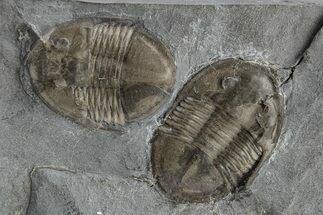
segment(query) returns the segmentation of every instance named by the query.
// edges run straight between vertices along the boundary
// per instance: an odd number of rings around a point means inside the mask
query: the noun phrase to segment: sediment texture
[[[118,4],[108,5],[79,3],[75,1],[29,0],[6,0],[0,2],[0,163],[0,214],[25,214],[30,198],[34,202],[30,207],[39,210],[32,215],[59,214],[66,208],[67,202],[62,203],[63,195],[83,214],[141,214],[180,215],[184,214],[227,215],[294,214],[310,215],[322,213],[323,168],[322,145],[322,75],[323,37],[321,32],[314,38],[322,25],[323,8],[315,5],[249,5],[221,6],[214,3],[210,6],[142,5],[126,5]],[[62,23],[84,16],[117,17],[123,16],[140,20],[149,31],[160,39],[173,53],[177,69],[174,93],[170,93],[170,101],[174,100],[178,92],[194,73],[214,59],[234,57],[270,64],[277,68],[282,82],[287,81],[280,87],[286,99],[286,107],[282,134],[270,159],[265,162],[251,185],[217,202],[193,204],[175,204],[165,197],[164,192],[159,192],[151,174],[150,159],[151,145],[149,141],[160,122],[156,119],[163,115],[171,106],[172,102],[166,103],[153,117],[149,117],[130,125],[123,134],[80,126],[53,112],[35,95],[29,79],[27,70],[23,70],[24,59],[19,54],[26,55],[35,41],[32,33],[23,31],[18,28],[23,23],[31,26],[39,37]],[[291,74],[291,69],[307,48],[305,57]],[[39,169],[30,177],[31,170],[38,166],[50,166],[55,169]],[[137,95],[136,88],[128,87],[127,94]],[[62,167],[78,173],[70,173],[60,170]],[[151,88],[146,87],[145,95],[151,95]],[[72,93],[68,100],[75,101]]]

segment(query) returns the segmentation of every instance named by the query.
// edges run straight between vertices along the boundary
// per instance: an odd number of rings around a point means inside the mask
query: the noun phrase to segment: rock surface
[[[97,214],[158,214],[162,215],[167,214],[213,214],[215,213],[226,214],[230,213],[235,214],[258,214],[262,212],[262,208],[254,204],[258,200],[247,194],[240,196],[241,200],[233,200],[229,205],[222,202],[217,205],[201,205],[197,204],[187,205],[176,205],[166,200],[160,193],[153,188],[153,181],[144,178],[136,177],[130,177],[122,179],[111,176],[86,173],[77,173],[62,169],[45,168],[35,168],[31,175],[31,180],[32,192],[27,214],[33,215],[34,214]]]
[[[2,157],[0,159],[0,177],[1,175],[0,182],[0,214],[6,214],[10,215],[25,214],[28,204],[28,200],[30,193],[30,181],[28,175],[28,171],[23,164],[15,162],[14,160]]]
[[[323,205],[318,203],[323,200],[323,196],[319,193],[323,188],[322,180],[323,144],[323,134],[322,130],[323,120],[323,100],[322,96],[323,90],[322,84],[323,80],[323,29],[321,29],[314,39],[310,47],[304,54],[304,58],[296,68],[291,77],[290,81],[286,83],[285,92],[291,92],[286,100],[287,105],[285,126],[281,138],[280,145],[277,149],[274,155],[268,163],[266,168],[263,168],[251,188],[256,195],[263,201],[266,208],[275,214],[319,214],[323,212]]]
[[[67,210],[63,196],[67,196],[76,206],[68,209],[85,214],[96,213],[105,210],[103,214],[142,214],[142,210],[148,214],[159,212],[163,214],[318,214],[323,212],[322,178],[323,147],[322,118],[322,81],[323,35],[322,31],[312,40],[322,26],[323,7],[307,5],[299,6],[268,6],[264,5],[230,6],[120,5],[105,5],[84,3],[72,1],[28,0],[7,0],[0,2],[0,90],[0,214],[25,214],[30,199],[30,214],[47,214],[43,211],[52,209],[56,212]],[[272,157],[262,168],[255,180],[246,190],[215,203],[201,204],[175,204],[164,198],[154,186],[150,187],[154,182],[151,175],[150,158],[150,139],[159,122],[159,118],[171,105],[177,93],[192,74],[211,62],[228,57],[236,57],[270,65],[279,70],[287,105],[283,132]],[[166,46],[170,47],[176,61],[177,71],[175,90],[167,104],[163,106],[155,116],[129,125],[123,133],[85,128],[49,110],[38,98],[31,89],[23,63],[32,35],[20,27],[24,24],[30,26],[40,37],[48,30],[59,23],[87,16],[117,16],[130,17],[143,23],[150,32],[160,38]],[[29,198],[30,186],[29,174],[33,168],[31,193]],[[77,174],[59,170],[66,169],[77,172]],[[132,180],[137,177],[149,183]],[[39,166],[50,166],[50,168],[34,168]],[[116,211],[108,211],[108,205]],[[300,59],[307,48],[303,60]],[[108,190],[115,190],[112,195]],[[105,185],[99,181],[110,183]]]
[[[61,170],[56,170],[48,168],[36,168],[32,174],[32,194],[30,203],[27,214],[104,214],[127,214],[131,212],[133,214],[167,214],[168,210],[167,204],[161,197],[151,186],[149,182],[134,178],[120,179],[116,177],[93,174],[82,174]],[[140,207],[137,206],[139,202]]]
[[[294,0],[290,1],[272,0],[243,0],[239,1],[233,0],[198,0],[200,1],[192,0],[165,0],[161,2],[162,1],[156,0],[77,0],[82,2],[101,3],[119,3],[140,4],[169,4],[174,5],[172,4],[179,5],[215,5],[213,4],[229,5],[236,4],[234,5],[255,4],[265,4],[292,5],[297,5],[306,3],[310,3],[320,5],[323,3],[319,0]]]

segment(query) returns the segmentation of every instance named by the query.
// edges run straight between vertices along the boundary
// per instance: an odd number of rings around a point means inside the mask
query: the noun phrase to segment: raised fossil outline
[[[172,90],[175,82],[175,64],[169,50],[156,38],[149,33],[143,26],[129,20],[113,18],[87,18],[61,24],[54,28],[40,40],[36,42],[29,57],[29,68],[34,88],[46,104],[60,114],[67,116],[82,124],[106,127],[113,125],[123,125],[124,123],[149,116],[159,108],[168,97]]]
[[[157,181],[159,186],[167,196],[176,201],[183,202],[201,202],[221,198],[239,187],[251,182],[264,161],[269,157],[278,139],[281,130],[283,107],[283,99],[280,93],[272,70],[263,66],[235,59],[228,59],[213,64],[203,69],[189,81],[178,95],[173,105],[167,113],[163,124],[158,128],[152,141],[152,162],[153,174]]]

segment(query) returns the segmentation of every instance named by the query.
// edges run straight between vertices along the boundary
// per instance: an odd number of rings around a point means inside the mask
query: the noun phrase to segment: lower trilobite
[[[29,57],[29,67],[34,87],[42,99],[52,108],[62,114],[84,124],[116,125],[147,116],[160,107],[171,91],[175,80],[175,66],[172,57],[167,49],[155,38],[148,33],[142,26],[127,20],[118,19],[90,18],[59,25],[37,42]]]
[[[264,160],[268,158],[279,136],[281,125],[281,115],[283,107],[282,100],[274,78],[273,78],[271,69],[258,65],[233,59],[228,59],[205,68],[189,81],[179,94],[173,106],[166,115],[165,121],[158,129],[152,143],[152,162],[154,174],[160,187],[169,197],[178,201],[186,201],[197,202],[206,201],[212,198],[217,199],[244,185],[252,179]]]

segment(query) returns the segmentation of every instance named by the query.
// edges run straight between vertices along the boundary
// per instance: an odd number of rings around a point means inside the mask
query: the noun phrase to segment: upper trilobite
[[[84,124],[116,125],[147,116],[157,109],[167,97],[173,86],[175,77],[175,66],[169,51],[143,28],[129,21],[117,19],[84,19],[59,25],[35,44],[29,59],[30,71],[34,87],[44,101],[52,108],[62,114]]]
[[[281,124],[281,116],[283,109],[282,99],[272,74],[271,69],[255,64],[233,59],[229,59],[211,65],[205,68],[188,82],[178,96],[174,104],[167,114],[164,122],[157,131],[152,143],[152,162],[154,174],[162,190],[166,192],[169,197],[178,201],[188,201],[197,202],[206,201],[212,198],[218,199],[250,181],[263,162],[267,159],[276,143],[280,132]]]

